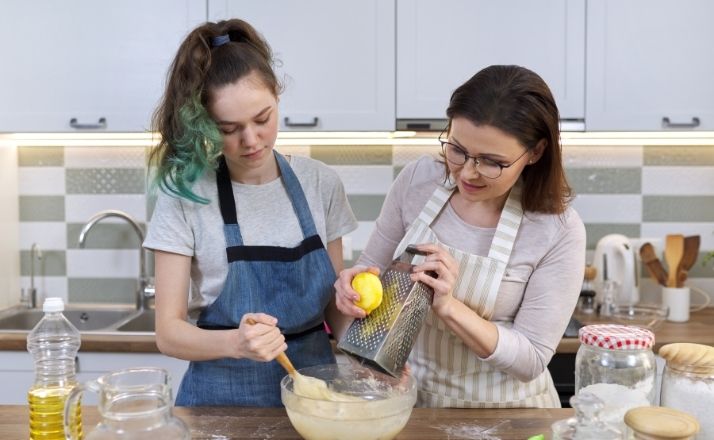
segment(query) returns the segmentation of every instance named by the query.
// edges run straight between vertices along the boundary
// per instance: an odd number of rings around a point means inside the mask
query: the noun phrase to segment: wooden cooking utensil
[[[684,236],[680,234],[670,234],[666,236],[664,256],[668,266],[668,270],[667,287],[677,287],[677,278],[683,254],[684,254]]]
[[[683,287],[688,275],[688,271],[695,263],[698,257],[701,239],[699,235],[692,236],[684,237],[684,250],[677,277],[677,287]]]
[[[666,287],[667,279],[667,274],[661,262],[657,256],[654,247],[651,243],[647,242],[642,245],[640,249],[640,256],[650,276],[659,284]]]
[[[277,355],[276,359],[280,364],[287,372],[290,376],[295,377],[296,373],[297,373],[294,367],[288,357],[287,357],[284,352]],[[246,321],[250,325],[255,325],[256,321],[251,318],[246,319]]]

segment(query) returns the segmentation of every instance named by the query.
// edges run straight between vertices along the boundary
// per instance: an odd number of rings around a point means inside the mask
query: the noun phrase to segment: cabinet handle
[[[77,129],[105,129],[107,126],[107,122],[105,117],[101,117],[96,124],[88,123],[82,123],[78,122],[77,118],[70,119],[69,124],[72,128]]]
[[[311,122],[305,122],[301,123],[295,122],[290,122],[290,118],[285,116],[284,121],[285,126],[289,127],[298,128],[302,127],[303,128],[309,128],[318,126],[319,118],[314,116]]]
[[[686,122],[682,123],[675,123],[671,122],[669,117],[662,117],[662,124],[663,128],[694,128],[700,126],[700,119],[697,117],[692,117],[691,122],[687,123]]]

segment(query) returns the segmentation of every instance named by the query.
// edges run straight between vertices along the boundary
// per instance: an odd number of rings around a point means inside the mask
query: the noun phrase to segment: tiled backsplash
[[[63,296],[71,302],[133,302],[132,293],[138,273],[139,240],[129,225],[111,218],[97,225],[87,237],[85,250],[77,248],[78,235],[84,223],[98,210],[119,209],[130,214],[143,224],[149,221],[153,198],[146,195],[145,147],[29,147],[18,146],[21,271],[21,286],[29,286],[31,244],[36,242],[43,251],[43,258],[36,265],[36,285],[41,295],[50,294]],[[714,145],[694,146],[626,146],[568,146],[563,149],[568,177],[577,194],[574,206],[586,223],[589,251],[607,233],[620,233],[630,237],[664,238],[667,233],[701,234],[703,253],[714,248]],[[438,147],[416,145],[348,146],[342,145],[320,146],[307,147],[278,147],[279,151],[289,154],[307,155],[331,165],[342,178],[352,207],[359,221],[359,228],[348,237],[354,260],[365,245],[391,182],[405,164],[423,154],[437,155]],[[714,269],[702,267],[699,261],[690,272],[690,283],[714,293]],[[643,284],[643,298],[656,300],[658,289],[647,279]]]

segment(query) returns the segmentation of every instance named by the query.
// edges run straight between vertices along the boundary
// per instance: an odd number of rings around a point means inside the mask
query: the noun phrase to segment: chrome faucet
[[[32,243],[30,251],[30,286],[29,290],[27,294],[27,305],[31,308],[36,308],[38,304],[37,291],[35,287],[35,262],[42,259],[42,251],[36,243]]]
[[[136,220],[128,214],[122,211],[116,210],[105,210],[97,213],[89,219],[80,232],[78,243],[80,248],[84,248],[87,234],[94,225],[105,218],[112,217],[121,218],[130,224],[133,228],[140,240],[139,247],[140,258],[139,263],[139,271],[138,288],[136,292],[136,309],[140,310],[148,308],[147,304],[149,298],[154,296],[154,287],[146,272],[145,252],[142,246],[144,239],[144,233]]]

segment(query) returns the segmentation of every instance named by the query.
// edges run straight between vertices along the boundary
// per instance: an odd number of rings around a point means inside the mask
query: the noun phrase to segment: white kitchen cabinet
[[[586,130],[714,130],[714,60],[712,56],[714,3],[707,0],[627,0],[599,0],[588,2],[587,29],[587,91]]]
[[[127,368],[140,367],[158,367],[166,369],[170,374],[174,399],[182,378],[188,366],[188,362],[158,353],[80,352],[77,357],[77,380],[83,383],[97,378],[106,373]],[[0,381],[3,391],[0,395],[0,405],[27,405],[27,393],[34,380],[34,364],[31,354],[25,351],[0,351]],[[97,395],[89,391],[82,400],[85,404],[97,404]]]
[[[509,0],[501,1],[479,0],[397,0],[397,117],[401,120],[413,120],[446,119],[445,111],[452,91],[483,68],[495,64],[515,64],[529,68],[543,77],[553,92],[560,111],[561,119],[582,120],[584,116],[585,0]]]
[[[52,0],[3,0],[0,10],[0,57],[2,64],[0,71],[0,132],[69,132],[90,130],[111,131],[143,131],[149,128],[151,115],[162,95],[167,71],[181,41],[192,28],[206,19],[206,0],[127,0],[110,3],[87,0],[56,1]]]
[[[250,23],[266,38],[278,60],[277,71],[286,88],[280,98],[281,130],[343,131],[390,130],[395,129],[395,0],[349,0],[345,1],[323,0],[273,0],[269,1],[209,0],[209,20],[216,21],[231,18],[240,18]]]

